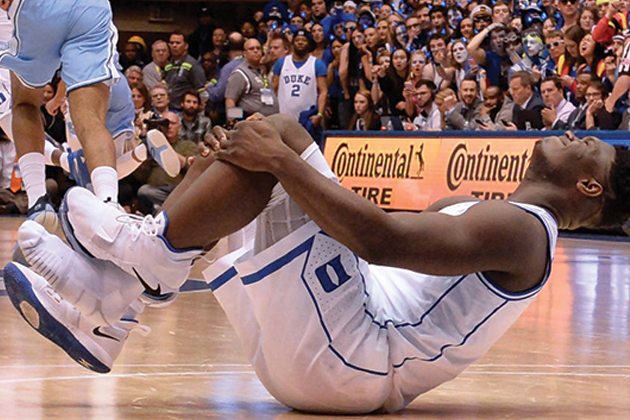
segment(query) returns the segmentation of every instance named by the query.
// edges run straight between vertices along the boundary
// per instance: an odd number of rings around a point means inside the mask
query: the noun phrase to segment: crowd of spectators
[[[138,142],[146,133],[148,120],[163,120],[162,128],[171,143],[187,155],[204,150],[204,139],[215,125],[228,127],[256,112],[269,115],[279,112],[294,115],[317,141],[324,130],[380,130],[393,129],[437,131],[444,130],[627,130],[630,123],[628,92],[630,88],[630,31],[627,23],[630,1],[582,0],[468,0],[409,0],[361,1],[291,0],[286,3],[272,0],[236,28],[222,25],[225,19],[203,6],[197,27],[173,31],[149,45],[138,34],[128,38],[121,48],[120,63],[133,94]],[[134,183],[134,193],[146,182],[143,192],[150,207],[158,205],[165,195],[155,191],[170,191],[177,180],[165,181],[164,176],[149,175],[160,169],[152,167],[143,181]],[[179,116],[178,133],[173,133],[173,116]]]
[[[198,90],[200,103],[212,125],[229,125],[258,111],[266,115],[278,112],[293,114],[318,139],[322,129],[376,130],[387,129],[381,122],[399,118],[404,130],[480,130],[627,129],[630,118],[626,94],[630,86],[630,54],[627,50],[629,1],[561,0],[469,0],[409,0],[361,1],[289,0],[288,4],[273,0],[235,28],[221,26],[223,19],[204,7],[195,30],[175,32],[151,45],[151,60],[141,54],[146,48],[141,37],[130,36],[121,53],[121,62],[131,86],[144,82],[149,92],[157,85],[167,85],[170,96],[169,110],[180,112],[183,92]]]

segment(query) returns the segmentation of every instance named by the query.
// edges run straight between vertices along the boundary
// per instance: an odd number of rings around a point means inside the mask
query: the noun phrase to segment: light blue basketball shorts
[[[51,80],[56,70],[62,65],[62,78],[66,83],[68,91],[84,86],[106,81],[109,85],[121,76],[116,68],[118,57],[116,46],[118,39],[117,30],[113,24],[110,3],[106,0],[15,0],[9,10],[9,15],[14,24],[14,32],[8,48],[0,53],[0,65],[13,71],[26,86],[33,88],[43,87]]]

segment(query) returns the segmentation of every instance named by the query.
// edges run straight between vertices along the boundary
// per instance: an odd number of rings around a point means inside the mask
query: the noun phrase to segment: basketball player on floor
[[[543,139],[536,144],[526,176],[509,201],[479,201],[467,196],[442,199],[421,213],[387,213],[369,201],[341,187],[317,147],[292,117],[278,115],[262,121],[240,123],[232,133],[216,131],[220,148],[213,157],[197,161],[186,180],[172,193],[158,217],[133,220],[84,189],[75,188],[66,195],[67,214],[61,220],[78,250],[80,245],[97,258],[83,256],[33,222],[27,222],[19,229],[19,242],[34,271],[12,263],[5,269],[6,288],[15,307],[34,328],[88,368],[107,372],[123,343],[88,334],[102,323],[116,319],[143,290],[159,293],[175,290],[187,279],[192,261],[210,244],[257,218],[256,240],[252,246],[227,255],[203,273],[240,338],[261,382],[277,400],[293,408],[310,412],[359,413],[400,410],[419,395],[451,379],[484,355],[531,303],[549,279],[558,229],[620,225],[630,216],[630,151],[624,146],[611,146],[591,136],[580,140],[571,134]],[[211,218],[195,217],[211,209]]]

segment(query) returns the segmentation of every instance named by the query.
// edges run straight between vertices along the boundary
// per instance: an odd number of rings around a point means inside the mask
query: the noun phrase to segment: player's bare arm
[[[419,214],[403,213],[386,213],[371,202],[332,182],[305,163],[282,139],[270,122],[277,124],[281,132],[290,133],[294,139],[302,134],[302,128],[287,120],[273,120],[241,123],[229,140],[225,139],[217,157],[252,171],[273,173],[292,197],[322,229],[369,262],[410,269],[436,275],[457,275],[480,271],[493,271],[511,281],[531,287],[542,275],[546,262],[546,235],[542,224],[533,216],[507,203],[497,202],[480,204],[481,210],[472,209],[463,215],[455,217],[433,212]],[[524,266],[539,274],[533,279],[520,278]]]

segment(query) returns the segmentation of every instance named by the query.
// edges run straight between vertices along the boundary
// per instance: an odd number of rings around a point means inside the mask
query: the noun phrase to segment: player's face
[[[600,183],[606,189],[609,184],[609,175],[617,152],[612,145],[603,142],[596,137],[590,136],[581,139],[568,131],[565,135],[547,137],[538,142],[535,146],[529,170],[552,182],[572,188],[578,180],[592,177]]]

